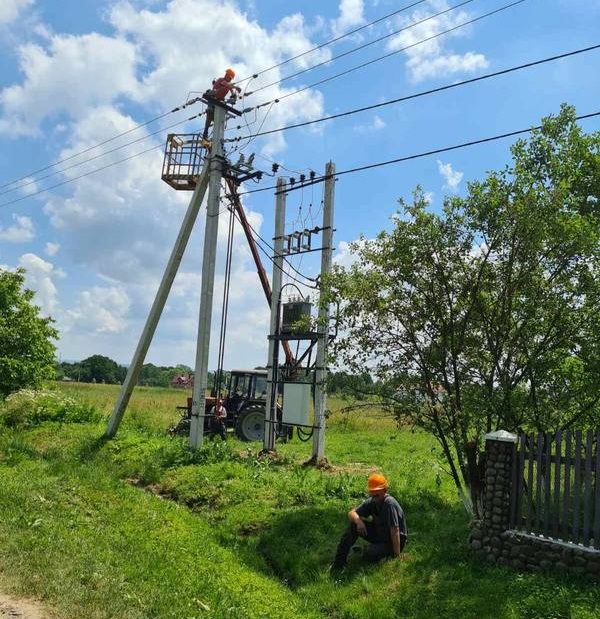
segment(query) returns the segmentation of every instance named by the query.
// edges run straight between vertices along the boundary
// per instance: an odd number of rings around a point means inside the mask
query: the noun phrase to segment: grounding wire
[[[538,60],[522,64],[516,66],[460,81],[393,99],[392,100],[352,109],[344,112],[300,123],[297,123],[255,134],[251,137],[259,137],[290,129],[302,127],[343,117],[411,100],[489,79],[536,66],[595,50],[600,49],[600,44],[594,45]],[[252,136],[241,136],[237,138],[231,138],[224,140],[227,142],[238,140],[246,139]]]
[[[171,114],[184,109],[190,105],[200,101],[200,97],[186,102],[186,103],[147,121],[131,128],[85,149],[32,172],[26,175],[2,185],[0,185],[1,189],[29,178],[30,176],[47,170],[58,165],[106,144],[145,126],[153,123]]]
[[[474,1],[475,0],[465,0],[455,5],[411,23],[377,38],[332,57],[329,59],[320,62],[283,77],[281,79],[260,87],[249,93],[253,95],[256,93],[294,78],[344,57],[364,49],[407,30],[459,8]]]
[[[531,132],[542,128],[542,124],[537,126],[505,133],[477,140],[475,140],[416,154],[405,156],[390,160],[374,163],[337,172],[332,176],[337,177],[344,175],[403,162],[442,153],[499,140]],[[315,184],[320,183],[327,179],[327,176],[322,176],[314,180],[295,187],[288,188],[284,191],[287,193]],[[272,186],[239,192],[239,195],[243,195],[250,194],[277,189],[276,184]],[[574,119],[578,121],[600,116],[600,111],[592,113],[578,116]]]

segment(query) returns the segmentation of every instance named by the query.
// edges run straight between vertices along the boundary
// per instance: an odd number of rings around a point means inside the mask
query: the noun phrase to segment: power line
[[[69,170],[80,166],[137,143],[145,140],[164,131],[201,117],[206,112],[202,112],[196,115],[161,128],[153,132],[134,140],[108,150],[80,162],[75,163],[45,175],[31,180],[15,187],[0,192],[0,196],[22,189],[38,182],[65,172]]]
[[[397,98],[389,101],[353,109],[340,113],[282,127],[246,136],[226,139],[225,142],[231,142],[258,137],[283,131],[290,129],[302,127],[335,119],[399,103],[470,84],[518,71],[587,52],[596,50],[600,48],[600,44],[595,45],[583,48],[539,60],[526,63],[505,69],[457,82]]]
[[[344,175],[412,160],[452,151],[472,146],[486,143],[531,132],[532,131],[541,129],[543,125],[539,125],[530,128],[518,130],[460,144],[441,148],[403,157],[353,168],[334,173],[336,177]],[[300,185],[286,189],[285,193],[307,187],[322,182],[327,179],[324,175],[312,181],[306,182]],[[251,194],[276,189],[276,184],[268,187],[240,192],[239,195]],[[600,111],[593,113],[578,116],[574,119],[578,121],[600,116]]]
[[[318,81],[283,95],[273,101],[277,102],[319,85],[323,84],[360,69],[388,58],[435,39],[466,26],[523,3],[527,0],[516,0],[499,8],[464,22],[431,36],[409,45],[350,68],[344,71]],[[253,109],[267,105],[272,102],[268,101],[255,106]]]
[[[433,14],[388,33],[373,40],[328,59],[284,77],[279,80],[258,88],[249,94],[254,94],[270,87],[291,79],[317,68],[330,63],[368,47],[428,21],[452,11],[474,1],[475,0],[464,0],[458,4]]]
[[[266,240],[260,234],[248,221],[247,224],[250,229],[255,237],[255,242],[257,238],[268,247],[271,251],[275,251],[274,247]],[[304,274],[294,267],[288,259],[284,256],[282,256],[283,260],[287,263],[292,270],[305,279],[316,283],[317,280]],[[236,216],[241,224],[242,222],[237,213],[236,212]],[[257,246],[260,246],[260,244],[257,240]]]
[[[269,261],[285,275],[297,283],[308,288],[318,289],[318,285],[310,285],[295,278],[287,272],[280,266],[277,263],[268,251],[264,249],[261,243],[256,240],[256,236],[266,245],[273,250],[273,247],[259,234],[256,231],[250,224],[248,224],[253,233],[254,233],[256,245]],[[316,280],[301,273],[291,265],[291,263],[283,256],[284,261],[296,272],[302,277],[312,282],[316,282]],[[237,219],[242,223],[237,213],[235,213]]]
[[[31,194],[17,198],[7,202],[0,203],[0,207],[4,207],[36,196],[61,186],[99,172],[108,168],[119,164],[157,149],[157,145],[152,147],[127,157],[108,164],[80,175],[45,188]]]
[[[24,180],[28,180],[31,176],[45,171],[97,148],[146,126],[155,122],[171,114],[184,109],[200,100],[200,98],[196,98],[182,105],[142,123],[135,126],[129,129],[71,155],[46,166],[33,171],[21,177],[0,186],[0,190]]]
[[[427,1],[428,0],[419,0],[385,15],[372,21],[318,45],[312,48],[260,71],[238,81],[238,84],[257,77],[260,75],[298,59],[322,48],[337,42],[385,20],[407,10]]]

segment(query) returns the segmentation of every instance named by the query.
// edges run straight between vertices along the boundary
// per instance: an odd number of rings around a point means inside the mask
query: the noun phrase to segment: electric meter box
[[[281,334],[292,334],[310,331],[309,327],[312,307],[312,303],[302,300],[285,302],[282,307],[282,313]],[[308,326],[303,328],[294,327],[295,324],[300,323]]]
[[[311,385],[306,383],[284,383],[282,420],[283,424],[305,426],[309,426],[309,409],[311,397]]]

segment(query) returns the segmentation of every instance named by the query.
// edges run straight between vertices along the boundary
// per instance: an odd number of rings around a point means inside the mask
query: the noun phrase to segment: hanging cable
[[[225,271],[222,306],[218,356],[218,363],[216,389],[217,399],[220,400],[222,396],[222,384],[224,360],[225,342],[226,336],[231,274],[233,244],[235,220],[234,213],[234,207],[231,203],[229,209],[230,213],[227,245]]]
[[[528,0],[517,0],[499,8],[462,23],[409,45],[348,69],[323,79],[280,96],[272,101],[277,103],[289,97],[300,93],[348,74],[360,69],[371,65],[403,52],[421,45],[444,35],[452,32],[498,13],[504,11],[522,3]],[[267,101],[255,107],[263,107],[271,102]]]
[[[274,69],[289,63],[322,48],[337,42],[398,14],[425,2],[429,0],[419,0],[392,12],[354,29],[307,50],[267,68],[260,71],[252,75],[237,81],[238,84],[257,77]]]
[[[65,172],[69,170],[80,166],[137,143],[148,139],[167,130],[196,119],[202,116],[206,112],[202,112],[198,114],[183,120],[161,128],[153,132],[139,138],[103,152],[87,159],[81,162],[75,163],[40,177],[32,179],[27,182],[7,190],[1,191],[0,196],[22,189],[30,185]]]
[[[335,173],[336,177],[375,168],[417,159],[433,155],[456,150],[528,133],[542,128],[541,124],[536,126],[467,142],[398,158],[341,171]],[[238,195],[252,194],[277,189],[277,185],[272,185],[267,187],[241,192]],[[600,116],[600,111],[593,113],[578,116],[574,119],[578,121]],[[315,179],[304,184],[303,188],[326,180],[326,175]],[[300,189],[301,187],[285,188],[286,193]]]
[[[194,99],[186,102],[186,103],[145,122],[137,125],[132,128],[122,132],[92,146],[86,148],[80,151],[46,166],[38,169],[7,183],[0,185],[0,189],[30,178],[31,176],[47,170],[58,165],[106,144],[128,134],[155,122],[171,114],[184,109],[189,106],[201,100],[199,97]]]
[[[460,3],[414,22],[386,34],[382,36],[323,61],[284,77],[279,80],[260,87],[248,94],[253,95],[272,86],[277,85],[320,67],[331,63],[344,57],[357,52],[382,41],[431,20],[450,12],[474,1],[475,0],[464,0]]]

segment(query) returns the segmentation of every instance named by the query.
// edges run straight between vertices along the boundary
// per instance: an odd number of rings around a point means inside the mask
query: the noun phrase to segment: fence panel
[[[554,435],[543,433],[520,436],[516,446],[516,456],[513,461],[513,478],[511,502],[512,525],[515,529],[550,538],[573,542],[600,549],[600,431],[587,431],[583,437],[581,430],[558,432]]]

